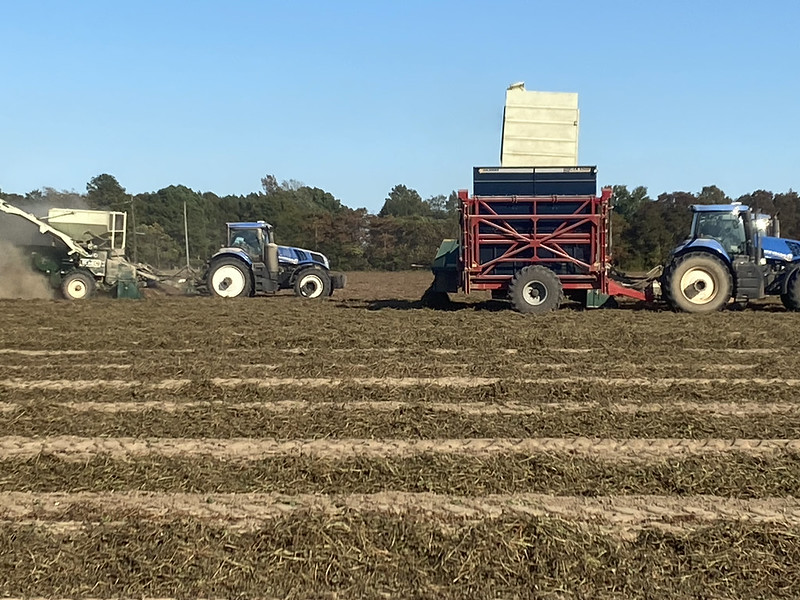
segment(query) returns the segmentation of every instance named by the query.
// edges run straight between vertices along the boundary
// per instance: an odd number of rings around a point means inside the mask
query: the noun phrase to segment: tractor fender
[[[202,287],[206,287],[208,278],[211,270],[215,263],[221,260],[228,259],[233,259],[243,262],[246,266],[252,277],[253,269],[252,261],[248,255],[241,249],[233,247],[222,248],[210,257],[205,263],[202,274],[199,279],[196,280],[195,284]]]
[[[289,282],[292,286],[302,272],[308,269],[313,268],[318,268],[322,270],[327,274],[329,274],[329,269],[319,263],[312,261],[306,261],[296,265],[290,276]]]
[[[222,258],[235,258],[240,260],[246,264],[251,270],[253,262],[249,255],[242,249],[234,247],[227,248],[223,248],[216,252],[208,261],[209,265],[213,262]]]
[[[731,269],[732,262],[730,256],[719,242],[713,239],[697,238],[685,242],[676,247],[673,251],[671,258],[676,258],[689,252],[704,251],[715,255],[720,259]]]
[[[728,269],[736,286],[736,278],[730,256],[719,242],[713,239],[699,239],[688,240],[676,247],[670,255],[668,262],[661,279],[664,283],[669,265],[679,258],[688,253],[693,252],[705,252],[714,256],[722,261]]]
[[[663,269],[660,281],[662,288],[669,285],[669,279],[671,275],[672,267],[680,258],[689,253],[695,252],[706,253],[715,257],[722,261],[728,269],[735,287],[736,285],[736,278],[730,257],[718,241],[711,239],[703,239],[699,238],[687,240],[680,244],[671,252],[667,262]]]

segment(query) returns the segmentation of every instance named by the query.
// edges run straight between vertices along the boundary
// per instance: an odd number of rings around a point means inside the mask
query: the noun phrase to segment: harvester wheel
[[[212,295],[225,298],[250,296],[252,292],[252,276],[248,267],[242,260],[231,258],[224,258],[214,262],[210,267],[207,276],[207,287]]]
[[[92,275],[84,271],[73,271],[64,276],[61,282],[61,290],[64,297],[69,300],[84,300],[89,298],[94,294],[96,287],[96,283]]]
[[[789,276],[786,293],[781,294],[781,299],[784,306],[791,311],[800,311],[800,268],[794,270]]]
[[[676,257],[665,271],[663,291],[665,298],[673,309],[691,313],[708,313],[717,311],[726,306],[731,297],[733,285],[730,271],[724,263],[713,255],[703,252],[695,252]]]
[[[313,267],[301,271],[297,277],[294,284],[294,292],[296,296],[313,299],[330,296],[332,292],[332,287],[329,275],[323,270],[317,267]]]
[[[509,284],[508,295],[515,310],[522,313],[541,314],[558,309],[563,300],[563,290],[559,277],[550,269],[541,265],[527,266],[516,273]]]

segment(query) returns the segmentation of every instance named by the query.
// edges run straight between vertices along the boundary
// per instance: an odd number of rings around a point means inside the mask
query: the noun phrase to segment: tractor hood
[[[278,245],[279,262],[297,265],[304,263],[315,263],[325,267],[326,269],[329,268],[329,262],[326,256],[318,252],[300,248],[284,246]]]
[[[772,261],[787,262],[793,262],[800,261],[800,241],[768,236],[761,236],[761,244],[765,258]],[[717,240],[711,239],[695,238],[697,239],[688,238],[675,247],[670,254],[672,256],[679,254],[689,249],[701,249],[714,252],[729,259],[729,254]]]
[[[768,260],[773,260],[787,262],[792,262],[800,260],[800,241],[788,239],[766,236],[761,237],[761,243],[764,253],[764,257]]]
[[[278,259],[280,264],[296,266],[306,264],[317,264],[329,270],[329,261],[327,257],[320,253],[305,249],[278,245]],[[212,260],[222,255],[234,255],[249,264],[253,264],[253,260],[243,248],[235,246],[230,247],[223,247],[214,254],[211,259]]]

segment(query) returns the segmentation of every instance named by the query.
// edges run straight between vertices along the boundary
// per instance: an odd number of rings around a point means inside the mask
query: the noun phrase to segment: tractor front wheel
[[[784,306],[791,311],[800,311],[800,268],[796,269],[788,276],[787,291],[781,295],[781,299]]]
[[[77,270],[71,272],[64,276],[61,282],[61,290],[64,297],[69,300],[84,300],[89,298],[94,294],[96,287],[96,282],[92,275],[87,272]]]
[[[297,277],[294,284],[294,294],[304,298],[313,299],[330,296],[332,292],[332,287],[329,275],[323,270],[317,267],[313,267],[300,272]]]
[[[509,284],[508,295],[514,309],[522,313],[535,314],[543,314],[558,309],[563,300],[563,289],[559,278],[554,271],[541,265],[527,266],[516,273]]]
[[[212,295],[225,298],[250,296],[252,292],[252,276],[248,267],[243,261],[233,258],[225,258],[214,262],[210,267],[207,276],[207,286]]]
[[[730,271],[721,260],[710,254],[702,252],[694,252],[677,257],[666,269],[664,277],[665,281],[664,290],[665,298],[673,309],[691,313],[708,313],[717,311],[726,306],[731,297],[733,285]]]

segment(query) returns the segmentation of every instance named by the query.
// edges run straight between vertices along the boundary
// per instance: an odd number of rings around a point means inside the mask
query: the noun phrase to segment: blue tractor
[[[212,295],[222,297],[235,297],[250,296],[264,292],[275,292],[285,289],[293,289],[296,296],[307,298],[320,298],[330,296],[334,290],[345,287],[346,279],[345,274],[331,272],[328,258],[320,253],[295,247],[279,246],[274,242],[272,226],[264,221],[227,223],[227,244],[209,259],[203,279],[205,286]]]
[[[800,311],[800,241],[780,238],[778,219],[755,213],[740,203],[721,205],[694,205],[690,236],[672,251],[661,280],[662,296],[673,309],[693,313],[706,313],[723,309],[733,298],[737,303],[760,299],[770,295],[779,296],[787,310]]]

